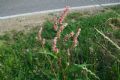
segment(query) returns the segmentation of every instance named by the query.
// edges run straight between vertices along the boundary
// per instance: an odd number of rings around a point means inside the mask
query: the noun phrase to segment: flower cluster
[[[57,41],[57,37],[55,37],[53,41],[53,43],[52,50],[56,53],[58,53],[59,49],[56,47]]]
[[[42,27],[41,27],[38,33],[38,39],[41,43],[43,47],[45,44],[45,40],[46,39],[42,38],[42,29],[43,31]]]
[[[41,27],[38,33],[38,37],[39,41],[42,41],[42,35],[41,37],[42,31],[42,27]]]
[[[64,41],[66,41],[70,39],[70,38],[74,36],[74,32],[73,31],[69,34],[68,34],[64,37]]]
[[[78,40],[77,39],[80,33],[81,29],[79,28],[76,34],[73,38],[73,43],[72,47],[76,47],[78,42]]]
[[[67,23],[63,23],[65,24],[62,24],[57,32],[57,35],[56,35],[59,39],[61,34],[61,33],[68,24]]]

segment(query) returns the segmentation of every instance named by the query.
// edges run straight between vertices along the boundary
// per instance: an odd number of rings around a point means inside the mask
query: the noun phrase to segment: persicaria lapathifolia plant
[[[65,9],[59,18],[58,19],[55,15],[54,19],[53,30],[56,32],[54,38],[48,41],[52,42],[51,45],[51,51],[54,53],[49,54],[55,56],[57,60],[51,59],[49,61],[51,66],[51,70],[57,80],[59,79],[60,80],[69,80],[70,75],[71,76],[75,77],[73,78],[75,79],[80,76],[77,75],[79,75],[76,70],[76,69],[81,70],[81,73],[83,69],[84,70],[86,71],[86,76],[89,73],[90,74],[96,78],[99,79],[96,75],[86,68],[86,64],[77,64],[73,61],[71,60],[75,59],[75,57],[70,55],[74,53],[75,52],[73,52],[76,47],[78,44],[78,38],[80,34],[81,30],[81,28],[78,28],[76,33],[73,31],[72,31],[69,33],[65,35],[61,35],[65,28],[68,27],[68,23],[65,23],[64,20],[68,13],[69,9],[69,7],[65,7]],[[45,43],[46,44],[48,43],[44,41],[47,41],[47,39],[42,38],[42,27],[41,27],[38,33],[38,38],[43,47],[44,47]],[[66,43],[70,41],[71,42],[73,43],[66,47],[64,46],[62,46],[66,49],[62,50],[64,49],[59,46],[60,45],[68,44]],[[56,65],[52,63],[57,63],[57,65]]]

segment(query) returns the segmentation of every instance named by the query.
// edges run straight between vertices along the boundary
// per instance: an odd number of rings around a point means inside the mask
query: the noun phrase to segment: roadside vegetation
[[[46,21],[43,26],[37,26],[29,31],[20,31],[18,32],[14,31],[8,32],[1,36],[0,37],[0,80],[120,80],[120,6],[116,6],[111,8],[107,9],[91,14],[89,14],[89,12],[82,13],[78,12],[67,13],[69,9],[67,7],[61,14],[54,17],[53,16],[54,20],[46,20]]]

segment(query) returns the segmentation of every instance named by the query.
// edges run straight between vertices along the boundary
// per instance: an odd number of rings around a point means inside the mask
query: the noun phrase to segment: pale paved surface
[[[68,6],[72,7],[83,6],[89,5],[102,4],[111,3],[115,3],[120,2],[120,0],[0,0],[0,17],[8,16],[13,15],[27,13],[41,11],[46,10],[57,9],[62,8],[67,5]]]

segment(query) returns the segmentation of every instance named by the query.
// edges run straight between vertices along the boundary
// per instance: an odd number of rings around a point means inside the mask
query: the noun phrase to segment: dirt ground
[[[2,34],[7,31],[15,30],[19,31],[25,29],[26,26],[28,30],[29,29],[32,27],[39,26],[41,26],[43,22],[47,19],[48,19],[48,14],[37,14],[39,15],[25,16],[12,18],[8,19],[0,20],[0,34]],[[50,14],[49,17],[50,19]]]

